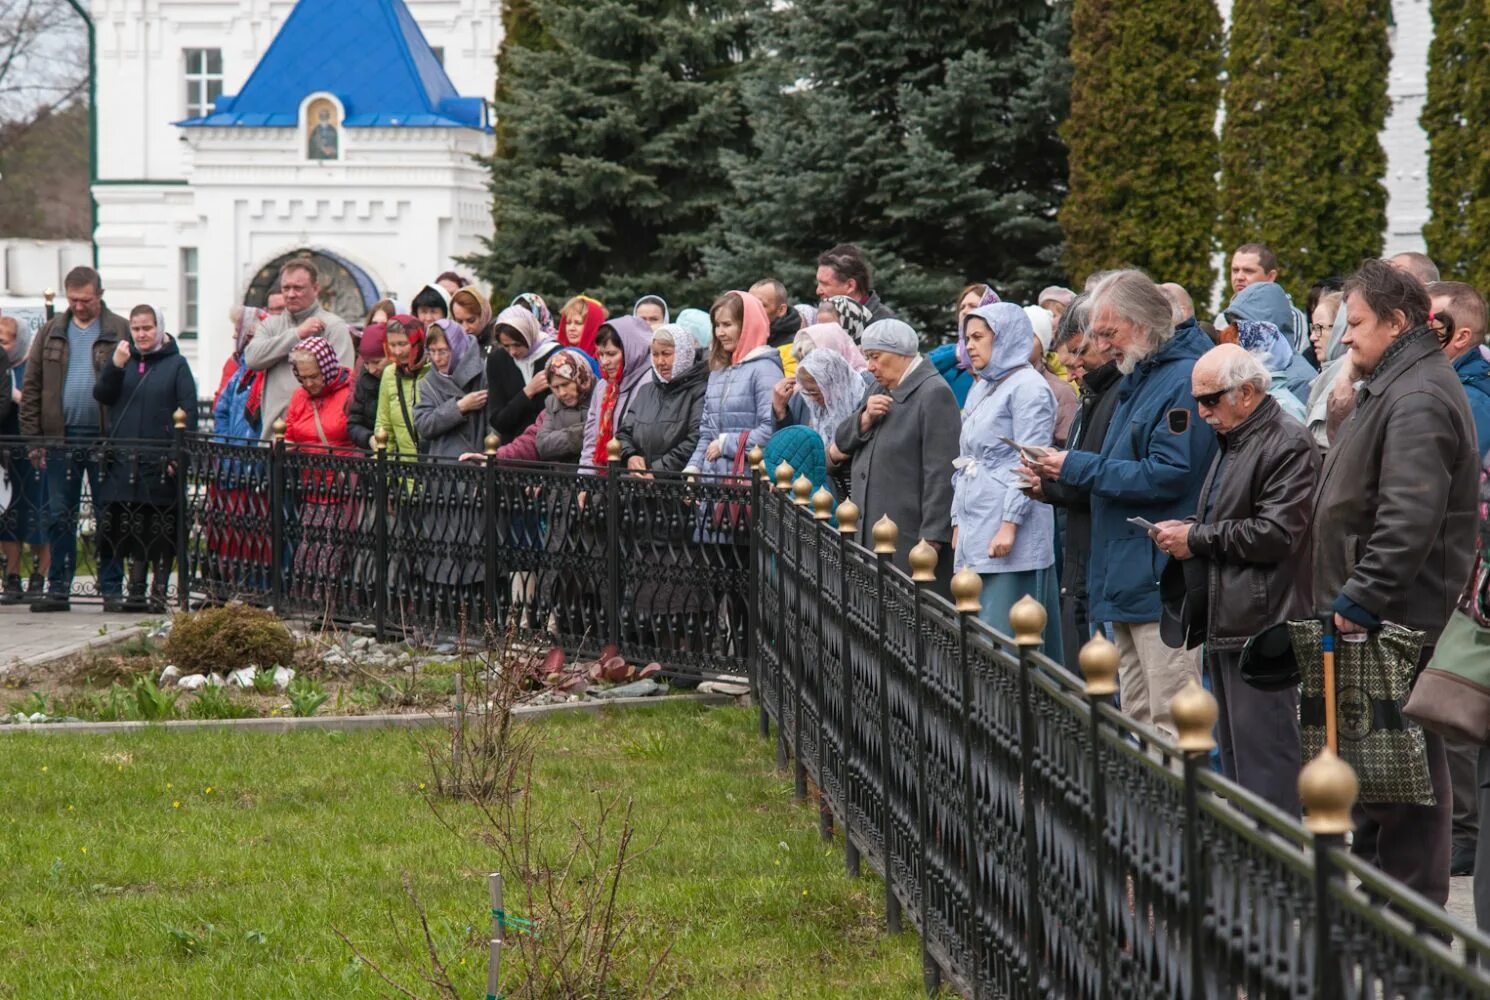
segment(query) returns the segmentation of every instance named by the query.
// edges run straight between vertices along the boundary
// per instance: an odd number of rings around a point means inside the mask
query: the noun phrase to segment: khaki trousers
[[[1170,712],[1170,704],[1175,695],[1192,679],[1199,682],[1201,666],[1200,650],[1171,649],[1161,640],[1159,623],[1112,623],[1119,655],[1119,700],[1122,711],[1137,721],[1154,726],[1172,735],[1177,735]]]

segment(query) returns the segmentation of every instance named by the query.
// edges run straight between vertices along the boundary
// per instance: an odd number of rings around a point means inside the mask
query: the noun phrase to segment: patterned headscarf
[[[426,365],[425,350],[426,332],[423,324],[414,317],[407,314],[399,314],[390,322],[396,322],[403,328],[409,342],[409,354],[405,364],[398,364],[385,345],[385,355],[396,364],[398,372],[406,376],[413,376],[422,371]]]
[[[802,360],[797,369],[799,376],[804,373],[810,376],[824,398],[821,406],[799,385],[797,391],[807,406],[809,424],[818,434],[826,447],[833,442],[837,428],[856,411],[866,389],[863,378],[851,369],[847,361],[835,351],[823,349],[812,351]]]
[[[1258,357],[1270,372],[1280,372],[1288,367],[1293,357],[1293,348],[1274,323],[1266,321],[1238,320],[1235,324],[1239,345]]]
[[[666,384],[678,378],[692,368],[698,357],[698,346],[693,336],[681,326],[677,324],[665,324],[654,331],[652,342],[662,341],[671,344],[674,348],[674,359],[671,374],[665,378],[653,367],[654,374],[659,382]]]
[[[586,358],[572,349],[566,348],[557,351],[550,357],[544,368],[551,386],[555,379],[567,380],[576,383],[580,391],[579,407],[586,407],[596,381],[594,372]]]
[[[863,331],[872,320],[872,313],[867,307],[847,296],[832,296],[828,301],[831,308],[838,318],[838,325],[843,328],[856,344],[860,343]]]
[[[236,326],[233,356],[241,359],[243,352],[253,336],[258,326],[267,316],[267,312],[253,307],[245,306]]]
[[[537,321],[545,339],[557,339],[557,329],[551,313],[544,299],[536,293],[526,292],[520,294],[513,299],[510,306],[523,308],[530,312]]]
[[[296,350],[310,355],[315,361],[320,371],[323,381],[323,387],[315,396],[321,396],[340,388],[350,380],[350,370],[341,364],[335,350],[324,337],[309,337],[300,341]]]

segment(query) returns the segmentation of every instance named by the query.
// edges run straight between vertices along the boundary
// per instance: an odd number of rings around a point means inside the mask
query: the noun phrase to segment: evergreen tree
[[[1379,139],[1387,111],[1386,83],[1390,59],[1387,31],[1391,0],[1237,0],[1230,37],[1222,149],[1223,250],[1252,241],[1264,242],[1280,257],[1280,281],[1297,303],[1303,301],[1311,284],[1320,277],[1351,272],[1364,257],[1380,256],[1386,223],[1385,154]]]
[[[494,102],[501,104],[509,100],[514,50],[519,49],[542,50],[551,48],[552,44],[534,10],[532,0],[504,0],[502,7],[503,38],[497,54],[497,77]],[[496,125],[497,156],[503,159],[506,155],[507,135],[504,121],[498,121]]]
[[[949,329],[952,297],[969,280],[990,279],[1002,293],[1027,297],[1059,276],[1059,233],[1055,215],[1064,180],[1064,152],[1054,132],[1066,106],[1068,5],[1020,0],[980,0],[928,10],[920,5],[877,2],[847,5],[837,0],[798,0],[757,14],[757,47],[774,54],[756,70],[745,98],[754,137],[750,147],[734,146],[723,157],[734,192],[721,211],[720,239],[705,256],[718,287],[739,287],[765,276],[778,277],[801,300],[813,301],[816,255],[839,241],[861,245],[875,269],[875,289],[897,312],[934,334]]]
[[[1061,130],[1070,150],[1069,192],[1061,212],[1068,270],[1077,281],[1094,270],[1122,266],[1142,267],[1157,280],[1181,283],[1199,303],[1209,301],[1215,274],[1211,258],[1216,223],[1218,152],[1215,124],[1220,93],[1221,21],[1213,0],[1146,0],[1141,4],[1112,0],[1075,0],[1073,9],[1071,112]]]
[[[526,41],[503,50],[508,66],[496,108],[503,148],[489,161],[495,230],[483,253],[469,261],[492,286],[498,303],[521,291],[538,291],[559,304],[570,294],[584,292],[625,307],[642,293],[656,293],[679,303],[706,301],[713,288],[701,281],[700,251],[717,219],[717,197],[725,185],[717,153],[720,147],[741,145],[744,126],[735,79],[746,49],[740,0],[521,0],[522,9],[507,9],[524,27]]]
[[[1428,250],[1445,277],[1466,281],[1480,288],[1490,287],[1490,153],[1484,125],[1490,110],[1490,66],[1484,55],[1490,48],[1490,8],[1471,0],[1433,0],[1431,10],[1435,33],[1429,52],[1427,103],[1420,120],[1428,136],[1429,223],[1423,228]]]

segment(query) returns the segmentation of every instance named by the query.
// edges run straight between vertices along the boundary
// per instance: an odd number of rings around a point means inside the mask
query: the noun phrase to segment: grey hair
[[[1172,303],[1172,321],[1177,326],[1195,316],[1193,301],[1187,290],[1180,284],[1172,282],[1167,282],[1159,286]]]
[[[1219,361],[1216,376],[1218,384],[1228,387],[1227,392],[1251,384],[1262,394],[1267,393],[1272,385],[1272,377],[1261,357],[1250,352],[1229,352]]]
[[[1440,271],[1437,265],[1427,254],[1414,251],[1408,251],[1395,254],[1386,259],[1388,263],[1410,274],[1419,280],[1422,284],[1427,285],[1441,280]]]
[[[1144,331],[1149,342],[1149,353],[1156,350],[1174,336],[1173,308],[1169,297],[1141,270],[1129,269],[1114,272],[1103,279],[1090,293],[1090,314],[1094,319],[1101,311],[1110,309],[1119,317]]]
[[[1077,338],[1085,339],[1089,316],[1090,298],[1088,294],[1082,293],[1074,298],[1062,315],[1052,342],[1053,345],[1063,345]]]
[[[1083,284],[1082,290],[1083,294],[1090,295],[1100,283],[1109,277],[1118,272],[1111,269],[1093,271],[1087,276]]]

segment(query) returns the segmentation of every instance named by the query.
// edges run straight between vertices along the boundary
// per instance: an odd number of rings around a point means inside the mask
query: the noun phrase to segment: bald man
[[[1223,772],[1229,777],[1291,815],[1300,813],[1296,788],[1301,762],[1297,684],[1274,690],[1259,690],[1242,679],[1242,651],[1249,639],[1274,626],[1312,614],[1311,569],[1306,556],[1312,497],[1322,461],[1308,429],[1285,414],[1268,392],[1272,378],[1263,363],[1239,345],[1225,344],[1208,351],[1194,366],[1191,382],[1200,417],[1217,432],[1221,444],[1200,493],[1196,515],[1186,521],[1161,521],[1151,536],[1162,551],[1182,563],[1196,559],[1204,566],[1206,620],[1194,623],[1184,640],[1188,647],[1205,642],[1204,664],[1220,709],[1218,725]]]

